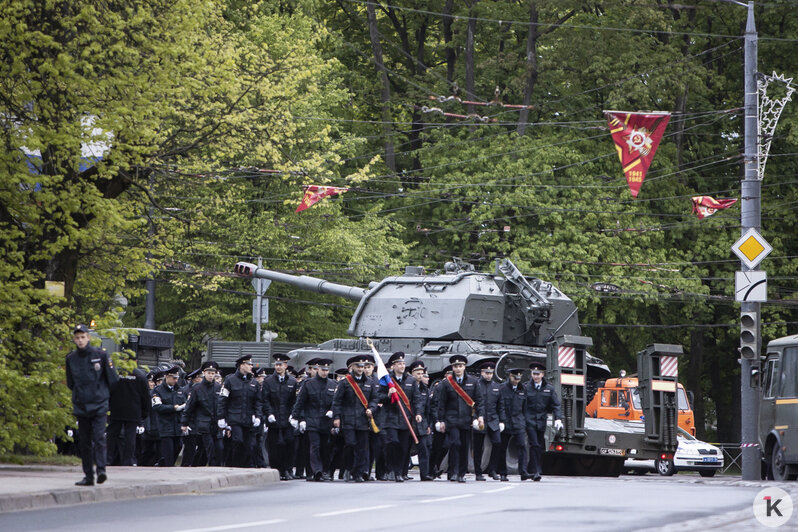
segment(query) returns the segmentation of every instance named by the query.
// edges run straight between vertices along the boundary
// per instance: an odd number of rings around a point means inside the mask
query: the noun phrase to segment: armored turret
[[[307,276],[296,276],[259,268],[253,264],[241,262],[236,264],[234,270],[240,276],[262,278],[284,283],[306,290],[343,297],[359,303],[350,323],[348,334],[355,337],[392,338],[414,338],[426,341],[441,340],[476,340],[484,342],[543,347],[557,335],[580,335],[576,306],[568,297],[548,282],[523,276],[511,261],[506,259],[498,266],[496,274],[476,272],[473,267],[456,262],[447,262],[442,273],[426,274],[421,267],[408,267],[402,276],[388,277],[365,288],[346,286]]]

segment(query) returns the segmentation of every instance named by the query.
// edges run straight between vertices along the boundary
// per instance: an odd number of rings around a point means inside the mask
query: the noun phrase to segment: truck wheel
[[[656,469],[659,474],[663,476],[671,476],[675,473],[675,469],[673,463],[673,461],[669,460],[662,460],[658,459],[656,462]]]
[[[785,461],[784,454],[780,446],[777,444],[773,447],[771,463],[771,468],[774,480],[780,481],[789,480],[796,480],[796,475],[790,471],[790,466]]]
[[[703,470],[699,471],[700,476],[703,477],[714,477],[716,473],[716,472],[715,468],[710,470]]]

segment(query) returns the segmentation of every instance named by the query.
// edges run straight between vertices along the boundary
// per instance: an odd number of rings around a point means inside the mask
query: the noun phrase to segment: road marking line
[[[483,492],[484,493],[495,493],[504,491],[512,489],[517,486],[512,485],[500,488],[488,490]]]
[[[344,510],[322,513],[312,515],[315,517],[326,517],[359,512],[391,508],[397,506],[392,504],[390,505],[383,505],[368,507],[362,507]]]
[[[284,519],[271,519],[273,520],[251,522],[203,528],[187,529],[180,530],[175,532],[211,532],[255,527],[281,523],[287,521]]]
[[[435,502],[439,502],[459,499],[466,498],[475,496],[473,494],[465,494],[461,495],[453,496],[431,499],[423,500],[418,502],[422,504]]]

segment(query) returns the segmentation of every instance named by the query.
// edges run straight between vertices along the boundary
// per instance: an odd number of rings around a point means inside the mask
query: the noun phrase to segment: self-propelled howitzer
[[[287,284],[309,291],[340,296],[358,302],[347,333],[356,338],[374,338],[381,354],[403,349],[409,355],[417,355],[423,359],[431,372],[440,371],[446,364],[444,356],[455,352],[469,355],[470,366],[486,358],[497,359],[509,356],[499,368],[500,377],[512,359],[533,357],[544,361],[546,344],[559,335],[581,335],[576,307],[572,300],[550,283],[536,278],[523,276],[509,259],[498,264],[495,273],[476,272],[472,266],[455,261],[446,263],[443,271],[426,275],[422,267],[407,267],[403,275],[387,277],[364,288],[343,285],[308,276],[296,276],[261,268],[249,263],[238,262],[233,271],[242,277],[256,277]],[[323,344],[315,351],[296,353],[297,363],[313,357],[329,356],[335,360],[368,348],[360,341],[339,339],[337,346]],[[596,379],[608,370],[600,360],[590,357],[590,367],[598,372]],[[341,357],[327,352],[329,348],[340,351]]]

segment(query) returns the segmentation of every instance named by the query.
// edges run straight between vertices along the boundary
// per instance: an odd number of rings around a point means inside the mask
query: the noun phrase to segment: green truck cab
[[[798,475],[798,334],[773,340],[768,345],[762,369],[762,381],[759,414],[759,439],[763,468],[763,476],[768,479],[779,480],[795,480]]]

